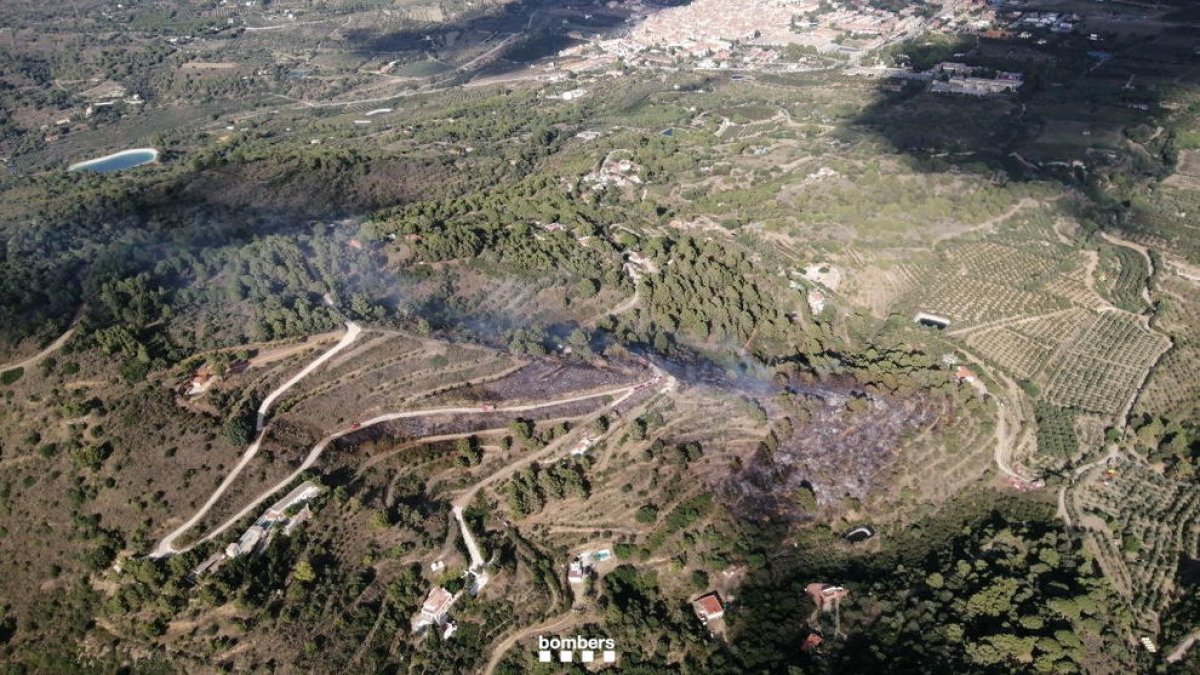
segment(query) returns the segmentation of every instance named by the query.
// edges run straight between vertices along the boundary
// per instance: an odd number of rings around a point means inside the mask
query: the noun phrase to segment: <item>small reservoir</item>
[[[139,148],[126,150],[94,159],[73,164],[68,167],[68,171],[72,172],[79,171],[92,171],[105,173],[125,170],[157,161],[159,154],[158,150],[151,148]]]

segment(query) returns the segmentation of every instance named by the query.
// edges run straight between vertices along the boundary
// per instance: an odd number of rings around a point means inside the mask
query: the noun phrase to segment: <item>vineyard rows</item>
[[[1147,331],[1129,316],[1113,312],[1101,313],[1093,323],[1085,329],[1077,341],[1075,351],[1104,360],[1125,364],[1135,364],[1151,362],[1168,346],[1167,340],[1161,336]]]
[[[1032,321],[1021,322],[1013,328],[1024,335],[1044,343],[1056,344],[1072,338],[1094,317],[1093,313],[1081,308],[1073,308],[1066,312],[1057,314],[1053,317]]]
[[[1054,296],[1045,293],[1031,291],[990,281],[983,278],[957,277],[939,275],[922,299],[922,304],[932,311],[943,314],[956,321],[972,323],[1032,313],[1046,313],[1061,308],[1065,302]]]
[[[1047,291],[1064,298],[1073,304],[1090,309],[1096,310],[1106,307],[1109,303],[1087,284],[1087,271],[1083,266],[1062,275],[1047,285]]]

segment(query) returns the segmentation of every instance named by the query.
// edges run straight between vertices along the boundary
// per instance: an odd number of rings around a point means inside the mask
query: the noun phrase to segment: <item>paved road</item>
[[[269,394],[257,410],[256,438],[244,451],[240,460],[199,510],[179,527],[164,537],[150,554],[153,559],[184,551],[191,547],[179,548],[174,543],[182,534],[196,525],[208,512],[258,453],[265,434],[263,430],[267,413],[274,402],[302,379],[314,371],[352,343],[361,334],[361,328],[353,322],[348,322],[346,333],[338,343],[317,358],[289,380]]]

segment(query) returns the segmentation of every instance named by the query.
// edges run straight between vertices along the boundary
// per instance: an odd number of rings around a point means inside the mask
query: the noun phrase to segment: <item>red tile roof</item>
[[[694,609],[704,618],[708,618],[722,615],[724,611],[723,605],[717,593],[713,592],[696,599],[693,603]]]

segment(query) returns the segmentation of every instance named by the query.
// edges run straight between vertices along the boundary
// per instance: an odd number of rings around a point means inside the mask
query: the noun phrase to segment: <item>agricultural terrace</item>
[[[1157,274],[1157,283],[1162,299],[1152,325],[1158,330],[1166,331],[1173,335],[1174,345],[1162,358],[1153,371],[1135,408],[1137,414],[1157,414],[1166,413],[1182,418],[1196,418],[1200,413],[1200,379],[1196,375],[1200,370],[1200,282],[1188,279],[1173,273]]]
[[[1093,471],[1088,483],[1077,489],[1075,498],[1081,515],[1081,523],[1102,567],[1142,624],[1151,628],[1156,627],[1159,619],[1156,609],[1168,605],[1179,596],[1179,566],[1183,557],[1200,559],[1200,492],[1194,484],[1171,480],[1137,462],[1118,464],[1113,474]]]
[[[555,401],[628,386],[644,373],[633,367],[612,366],[598,369],[576,361],[562,361],[549,357],[528,362],[476,345],[450,343],[417,337],[395,331],[373,330],[365,332],[352,348],[330,360],[327,366],[300,382],[279,404],[263,437],[261,453],[252,460],[191,533],[196,536],[224,522],[246,504],[293,473],[309,455],[312,447],[335,430],[344,430],[381,415],[410,411],[432,411],[362,430],[331,446],[329,456],[351,451],[361,442],[384,435],[401,443],[417,439],[460,436],[505,428],[515,413],[489,412],[485,408],[505,406],[529,406],[522,415],[533,421],[565,420],[587,415],[605,403],[605,397],[598,396],[556,406]],[[294,365],[286,361],[272,381],[282,379],[283,371]],[[232,381],[218,386],[222,388],[239,384],[236,375]],[[203,396],[189,405],[203,405]],[[464,410],[477,411],[470,415],[457,414]]]
[[[1079,450],[1079,441],[1075,426],[1075,415],[1071,410],[1054,406],[1046,403],[1039,402],[1034,405],[1037,425],[1037,440],[1039,451],[1054,460],[1071,460]]]
[[[886,514],[900,522],[911,522],[936,510],[937,506],[982,478],[988,470],[994,468],[991,450],[995,444],[994,410],[982,401],[969,386],[962,386],[957,394],[958,402],[955,420],[938,428],[935,434],[928,430],[913,435],[900,451],[891,489],[878,491],[865,500],[870,512]]]
[[[951,333],[1069,309],[1082,295],[1056,292],[1060,280],[1086,268],[1086,257],[1058,232],[1053,202],[1030,197],[1015,199],[1006,209],[970,227],[959,229],[929,228],[932,239],[927,245],[899,249],[876,242],[858,242],[832,257],[847,269],[845,294],[853,303],[870,309],[873,315],[922,310],[949,317],[953,324]]]
[[[1102,312],[1071,342],[1066,344],[1050,366],[1046,379],[1046,400],[1061,407],[1070,407],[1103,414],[1118,414],[1128,405],[1149,370],[1170,345],[1168,338],[1144,329],[1134,317],[1120,312]]]
[[[1146,291],[1149,280],[1149,271],[1146,260],[1140,252],[1125,246],[1101,246],[1100,251],[1099,266],[1096,279],[1098,287],[1104,291],[1114,305],[1127,311],[1138,313],[1146,309],[1148,297]]]

